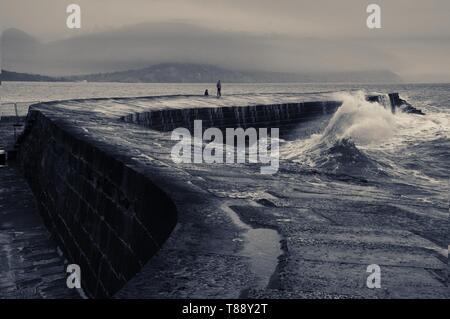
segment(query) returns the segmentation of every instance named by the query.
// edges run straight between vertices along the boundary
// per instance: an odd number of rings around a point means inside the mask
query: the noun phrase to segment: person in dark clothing
[[[222,85],[221,87],[221,82],[220,79],[217,83],[217,96],[218,98],[221,97],[221,93]]]
[[[209,92],[207,88],[204,93],[204,96],[209,96]]]

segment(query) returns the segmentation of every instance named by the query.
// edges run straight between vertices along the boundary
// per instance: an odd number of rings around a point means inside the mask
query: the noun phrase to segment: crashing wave
[[[294,141],[284,148],[282,156],[295,162],[335,173],[353,175],[370,174],[382,174],[381,165],[364,152],[364,147],[376,144],[383,143],[395,134],[396,128],[395,115],[378,102],[367,101],[365,92],[351,93],[338,93],[336,97],[343,102],[328,124],[323,133],[313,135],[307,140]]]

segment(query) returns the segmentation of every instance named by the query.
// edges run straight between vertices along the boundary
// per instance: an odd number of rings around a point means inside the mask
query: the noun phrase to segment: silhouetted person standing
[[[222,87],[220,79],[217,83],[217,96],[218,98],[221,97],[221,91]]]

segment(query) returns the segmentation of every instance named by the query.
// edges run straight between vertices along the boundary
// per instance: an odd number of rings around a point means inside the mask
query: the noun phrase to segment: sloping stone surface
[[[291,163],[282,163],[279,173],[273,176],[260,175],[258,165],[242,165],[174,164],[169,155],[174,142],[170,138],[170,134],[151,130],[143,126],[125,122],[120,119],[130,113],[144,113],[153,109],[203,107],[211,103],[201,99],[176,97],[172,99],[116,99],[60,102],[43,104],[33,107],[35,112],[72,136],[120,161],[146,178],[166,193],[177,208],[177,225],[169,239],[141,271],[116,294],[115,298],[219,298],[244,296],[254,298],[448,298],[447,274],[448,208],[439,206],[428,207],[411,199],[399,198],[383,187],[368,186],[362,182],[348,180],[345,188],[331,176],[327,185],[317,185],[315,175],[292,170]],[[241,220],[252,227],[276,229],[281,236],[283,253],[267,287],[255,287],[258,276],[250,267],[251,256],[244,254],[246,228],[232,222],[228,209],[235,212]],[[382,289],[367,289],[367,266],[372,263],[380,265],[382,272]],[[244,97],[221,99],[218,106],[237,105],[257,105],[267,101],[267,97]],[[303,99],[298,96],[288,96],[269,103],[285,103]],[[365,196],[369,191],[371,196],[369,202]],[[304,100],[320,98],[312,96]]]

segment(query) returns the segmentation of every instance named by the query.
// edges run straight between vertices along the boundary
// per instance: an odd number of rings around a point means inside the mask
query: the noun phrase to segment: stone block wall
[[[29,112],[26,131],[20,140],[18,160],[25,176],[33,191],[41,214],[46,225],[65,254],[69,262],[80,266],[82,287],[88,296],[96,298],[110,297],[138,272],[141,268],[159,249],[169,236],[177,222],[177,214],[175,206],[169,197],[149,179],[128,166],[110,152],[103,150],[73,133],[64,129],[38,110],[33,110]]]
[[[262,127],[278,127],[281,129],[300,122],[310,120],[326,114],[333,114],[342,103],[342,102],[327,101],[329,102],[308,102],[266,105],[261,105],[237,107],[198,108],[182,109],[172,109],[158,110],[131,114],[121,118],[126,122],[133,123],[145,126],[155,130],[166,132],[171,131],[179,127],[183,127],[193,130],[194,120],[202,120],[204,130],[210,127],[225,128],[233,128],[240,127],[244,128],[253,127],[257,128]]]

